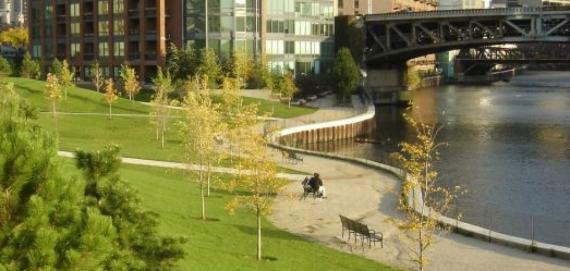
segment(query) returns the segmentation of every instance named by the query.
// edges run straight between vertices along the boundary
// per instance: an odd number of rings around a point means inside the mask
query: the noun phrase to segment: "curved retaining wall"
[[[350,118],[334,121],[299,126],[288,128],[278,131],[269,145],[274,148],[310,155],[355,163],[361,165],[366,166],[385,171],[400,179],[406,178],[406,172],[399,168],[366,159],[350,157],[291,147],[279,144],[279,138],[285,136],[289,136],[313,130],[334,127],[351,125],[372,119],[375,114],[374,106],[369,106],[365,113]],[[570,248],[531,240],[501,233],[492,231],[492,230],[443,216],[438,216],[438,222],[449,227],[455,232],[468,236],[473,237],[490,242],[521,249],[531,252],[553,257],[565,259],[570,259]],[[408,197],[408,205],[412,207],[418,213],[422,213],[422,205],[421,189],[416,187]],[[430,211],[430,208],[425,208],[424,214]]]

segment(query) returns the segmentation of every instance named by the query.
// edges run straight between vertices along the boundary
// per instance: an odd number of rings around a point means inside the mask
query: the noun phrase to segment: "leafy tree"
[[[169,100],[169,95],[174,89],[172,82],[172,78],[168,72],[163,72],[160,66],[157,72],[157,76],[153,79],[153,83],[155,92],[151,101],[152,110],[151,113],[151,119],[156,126],[156,140],[161,142],[161,147],[164,148],[165,146],[165,133],[166,133],[171,106],[174,103]]]
[[[244,50],[237,50],[239,51],[234,51],[230,59],[230,72],[232,76],[238,80],[238,86],[243,87],[249,78],[253,70],[252,61]]]
[[[59,80],[56,75],[49,73],[48,73],[46,82],[45,87],[44,93],[51,105],[51,109],[53,118],[56,118],[57,106],[57,104],[63,99],[61,85],[59,82]]]
[[[218,58],[215,52],[212,48],[205,48],[200,50],[200,64],[198,70],[199,73],[206,76],[209,80],[207,85],[211,88],[216,88],[217,84],[216,83],[221,71],[221,69]]]
[[[184,103],[186,111],[186,119],[183,125],[183,136],[185,143],[186,157],[188,162],[200,165],[199,177],[200,192],[202,203],[202,211],[201,215],[202,219],[206,219],[205,197],[209,195],[212,164],[219,163],[221,157],[216,150],[217,143],[216,138],[218,138],[223,131],[221,119],[219,111],[219,105],[213,103],[210,92],[207,87],[207,78],[204,77],[200,78],[195,78],[184,85],[187,93]],[[207,185],[207,195],[204,191]]]
[[[118,150],[114,148],[92,153],[77,152],[77,166],[84,171],[85,178],[76,177],[68,178],[62,172],[55,144],[51,137],[34,122],[29,120],[26,107],[20,98],[2,85],[0,89],[0,191],[0,262],[0,267],[9,270],[173,270],[176,261],[185,255],[180,246],[184,239],[158,236],[156,215],[143,210],[134,190],[122,181],[117,173],[119,166]]]
[[[63,60],[63,62],[61,62],[61,66],[55,67],[57,59],[55,61],[54,59],[54,64],[53,71],[58,78],[60,84],[64,93],[64,98],[66,101],[67,97],[67,90],[68,88],[73,86],[74,77],[74,73],[71,70],[67,61],[68,60]]]
[[[57,270],[104,269],[104,262],[108,260],[113,252],[114,239],[116,235],[110,220],[102,215],[96,210],[84,208],[84,181],[76,178],[64,178],[61,172],[53,139],[35,123],[28,121],[26,110],[21,107],[22,103],[13,95],[7,95],[8,91],[0,91],[0,102],[4,110],[0,110],[0,192],[0,220],[3,224],[0,228],[0,261],[7,270]]]
[[[349,49],[345,48],[341,48],[339,51],[333,67],[333,77],[336,82],[337,94],[342,100],[344,105],[346,97],[352,94],[358,87],[361,79],[361,75],[359,69],[354,60],[351,54]]]
[[[97,60],[95,63],[91,65],[90,70],[92,82],[95,87],[97,92],[99,92],[105,81],[103,73],[103,71],[100,66]]]
[[[109,105],[109,119],[113,118],[112,117],[112,104],[116,102],[118,98],[117,93],[116,89],[115,91],[113,80],[110,78],[105,81],[105,91],[104,98],[105,102]]]
[[[40,74],[40,65],[37,61],[32,59],[30,53],[26,52],[23,59],[20,70],[20,76],[27,78],[35,79],[39,78]]]
[[[101,151],[93,152],[86,152],[80,151],[76,152],[76,165],[84,174],[86,180],[85,195],[88,208],[98,209],[100,213],[110,218],[116,230],[116,251],[114,257],[109,265],[110,269],[135,270],[171,270],[177,260],[184,256],[184,251],[180,245],[186,240],[179,238],[158,236],[158,229],[157,214],[143,210],[137,193],[128,184],[123,181],[118,173],[121,162],[119,155],[119,148],[115,146],[110,146]]]
[[[244,174],[240,174],[234,177],[229,185],[231,189],[243,192],[237,195],[227,204],[226,208],[232,213],[239,208],[245,208],[252,211],[256,214],[257,228],[257,259],[262,260],[262,229],[261,216],[271,211],[271,205],[272,197],[283,187],[283,183],[276,177],[277,171],[276,166],[270,157],[267,147],[267,140],[256,129],[246,129],[239,143],[244,151],[242,155],[248,159],[241,159],[239,163],[238,168],[244,171]],[[257,111],[255,107],[253,110],[243,111],[241,116],[248,118],[244,115],[249,114],[249,118],[255,118]]]
[[[281,96],[287,98],[288,100],[288,107],[290,108],[291,104],[292,96],[293,98],[294,94],[298,92],[298,89],[293,78],[292,72],[288,72],[283,75],[281,81],[280,79],[279,89]]]
[[[407,233],[406,237],[411,241],[410,248],[412,260],[417,264],[418,270],[423,271],[428,261],[426,252],[434,242],[436,231],[440,229],[437,220],[440,215],[448,211],[451,203],[463,192],[460,186],[450,189],[438,185],[437,180],[438,173],[432,164],[438,159],[438,149],[443,145],[437,142],[437,136],[442,127],[434,126],[421,122],[417,122],[407,114],[405,117],[417,134],[414,142],[405,142],[400,144],[401,152],[395,156],[400,161],[403,168],[407,173],[402,186],[402,196],[400,200],[400,208],[407,215],[403,218],[393,220],[399,228]],[[408,205],[407,196],[411,194],[418,189],[422,200],[418,210]]]
[[[12,46],[18,48],[25,48],[27,47],[29,42],[28,29],[25,27],[13,27],[15,28],[10,28],[1,32],[0,33],[0,43]]]
[[[127,64],[123,64],[121,67],[120,75],[122,79],[123,83],[123,88],[129,97],[129,99],[132,103],[135,95],[140,91],[141,87],[139,81],[139,80],[134,69],[129,67]]]
[[[405,84],[407,89],[409,90],[413,90],[419,88],[422,80],[418,71],[416,67],[414,66],[409,66],[406,71]]]
[[[62,63],[59,59],[55,58],[54,59],[52,62],[50,69],[50,73],[57,76],[57,75],[61,74],[63,68],[63,64]]]
[[[8,75],[12,74],[12,66],[9,61],[5,58],[1,56],[0,57],[0,73]]]
[[[181,80],[185,80],[192,76],[196,74],[199,61],[196,51],[192,45],[188,44],[186,48],[182,49],[178,49],[175,44],[171,44],[167,62],[167,66],[166,68],[169,74],[171,74],[173,81],[177,82]]]

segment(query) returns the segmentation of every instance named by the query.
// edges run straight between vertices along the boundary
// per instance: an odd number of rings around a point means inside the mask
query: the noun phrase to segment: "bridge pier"
[[[367,71],[366,82],[366,88],[375,104],[386,105],[396,105],[409,104],[411,97],[410,93],[405,86],[405,80],[407,72],[407,64],[403,64],[395,67],[385,68],[377,68],[369,67]]]

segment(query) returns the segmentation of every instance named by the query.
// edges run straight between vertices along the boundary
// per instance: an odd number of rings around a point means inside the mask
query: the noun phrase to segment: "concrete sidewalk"
[[[291,200],[290,193],[300,196],[302,192],[300,183],[296,182],[290,183],[274,203],[274,210],[270,219],[275,225],[283,229],[340,250],[356,253],[364,256],[400,268],[411,269],[415,266],[409,261],[408,246],[404,242],[399,230],[386,220],[392,217],[397,217],[403,215],[397,210],[399,191],[399,181],[387,173],[351,163],[311,156],[304,156],[304,163],[300,165],[286,165],[288,167],[307,172],[320,172],[327,190],[328,198],[323,200],[309,198],[301,201],[298,197]],[[429,250],[430,263],[427,270],[478,270],[482,271],[499,270],[570,270],[570,262],[529,253],[516,249],[490,243],[456,234],[446,233],[440,235]],[[384,233],[384,249],[379,246],[371,248],[350,245],[340,241],[341,229],[339,214],[364,222],[372,228]],[[276,159],[280,156],[277,151],[273,151]]]

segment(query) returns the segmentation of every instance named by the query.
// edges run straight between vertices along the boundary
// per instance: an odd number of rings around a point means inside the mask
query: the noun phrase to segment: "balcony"
[[[157,58],[157,53],[155,52],[148,52],[143,55],[145,56],[144,59],[147,60],[156,60]]]
[[[132,52],[134,53],[129,53],[128,56],[128,60],[132,61],[136,60],[140,60],[140,53],[136,52]]]

